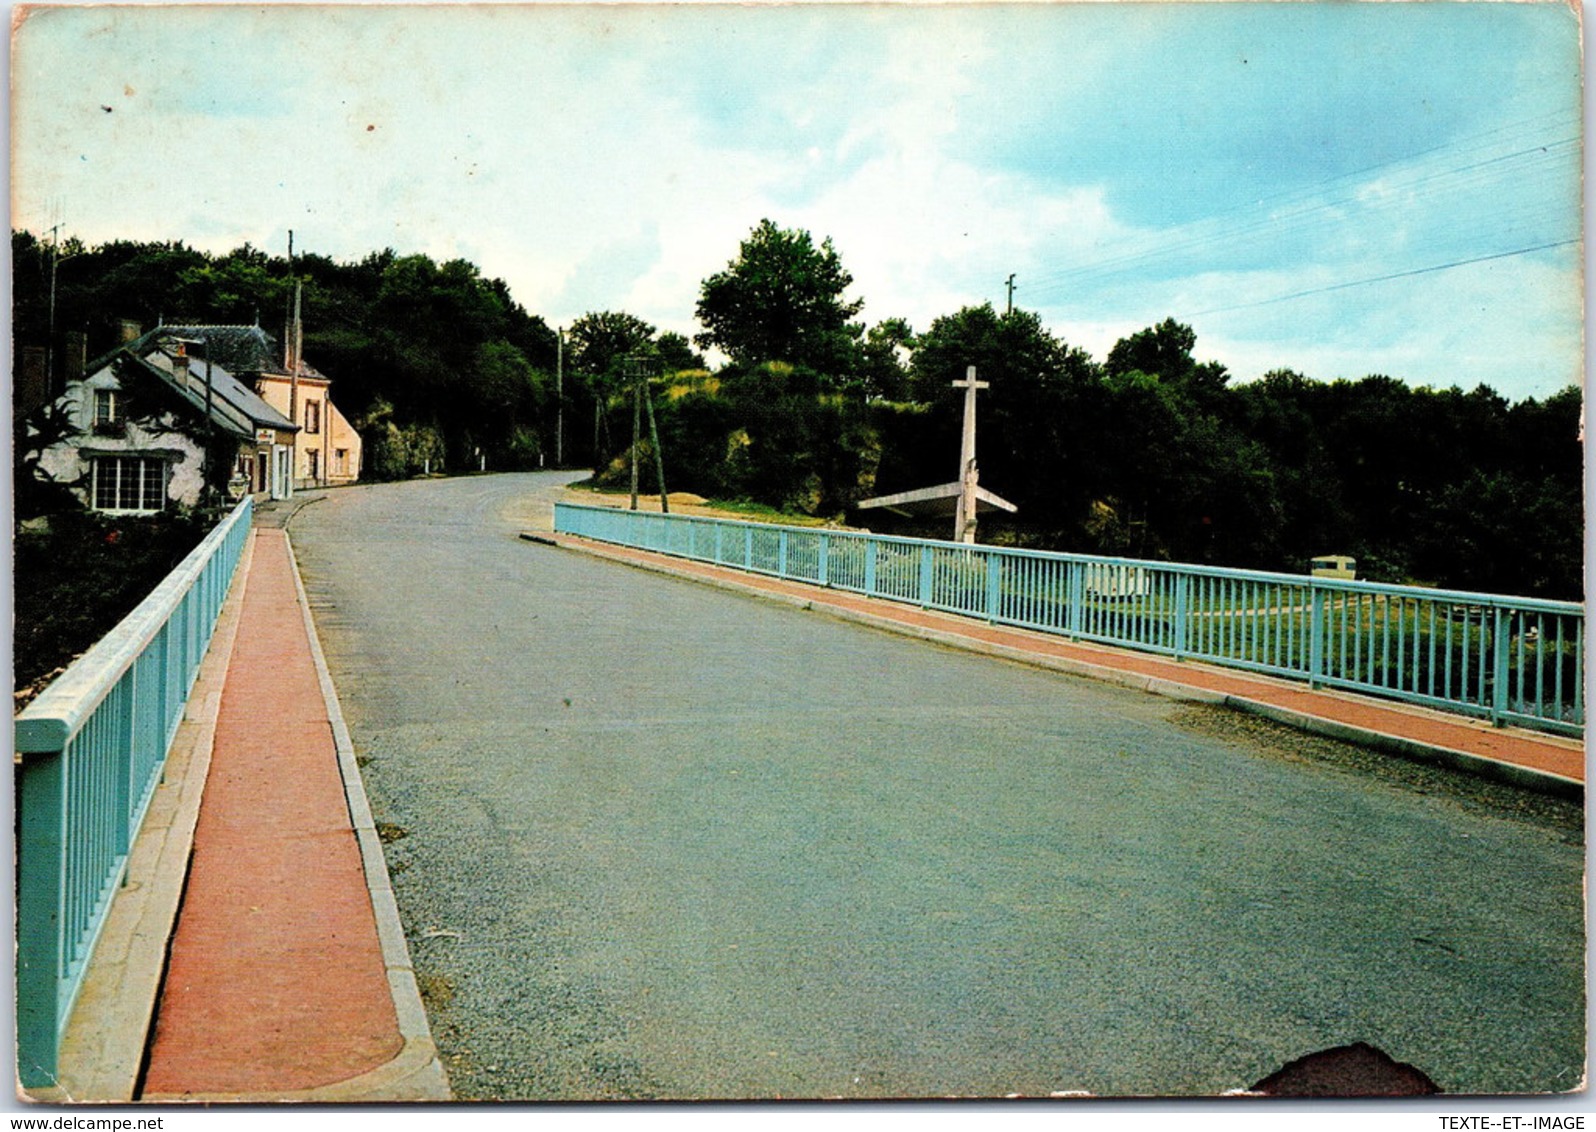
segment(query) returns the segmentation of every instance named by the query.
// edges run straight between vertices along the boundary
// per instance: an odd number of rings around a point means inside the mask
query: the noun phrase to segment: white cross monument
[[[979,486],[976,458],[976,390],[989,388],[990,383],[976,380],[976,367],[969,365],[965,379],[953,382],[952,387],[965,389],[959,475],[955,482],[934,487],[863,500],[856,505],[860,508],[881,508],[907,515],[925,515],[946,514],[950,502],[954,513],[954,541],[975,543],[978,510],[1002,509],[1011,512],[1018,510],[1013,504]]]

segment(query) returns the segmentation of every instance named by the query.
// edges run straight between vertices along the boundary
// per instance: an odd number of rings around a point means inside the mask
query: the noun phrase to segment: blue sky
[[[293,228],[296,247],[346,259],[383,247],[472,260],[555,326],[591,310],[621,309],[690,335],[698,289],[763,216],[834,240],[870,321],[902,315],[918,328],[969,303],[1004,303],[1006,277],[1016,275],[1016,299],[1064,339],[1102,357],[1118,338],[1170,316],[1194,325],[1200,357],[1222,361],[1242,381],[1283,366],[1325,379],[1385,373],[1419,384],[1491,384],[1510,397],[1544,396],[1580,378],[1582,318],[1578,16],[1560,3],[1306,3],[1210,4],[442,7],[73,7],[35,12],[16,33],[13,58],[13,225],[39,230],[58,221],[82,239],[177,239],[218,252],[247,241],[281,254]]]

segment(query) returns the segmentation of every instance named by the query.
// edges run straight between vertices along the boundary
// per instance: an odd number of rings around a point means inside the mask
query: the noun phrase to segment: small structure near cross
[[[975,543],[978,512],[995,510],[1018,511],[1016,506],[980,486],[976,458],[976,392],[989,387],[990,383],[976,380],[976,367],[969,366],[964,381],[953,381],[952,386],[965,390],[959,474],[959,479],[951,483],[862,500],[856,506],[862,509],[878,508],[905,515],[946,515],[951,509],[954,519],[954,541]]]

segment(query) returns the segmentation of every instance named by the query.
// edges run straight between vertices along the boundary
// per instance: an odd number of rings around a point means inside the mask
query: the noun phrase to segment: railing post
[[[61,980],[65,972],[62,907],[66,852],[65,753],[58,751],[24,755],[20,771],[18,806],[16,1026],[18,1075],[24,1088],[50,1086],[56,1083],[63,990]]]
[[[1325,658],[1324,653],[1325,618],[1325,591],[1310,579],[1310,632],[1308,677],[1310,688],[1320,687],[1324,673]]]
[[[819,536],[817,563],[818,584],[824,587],[829,586],[829,535],[822,531]]]
[[[983,556],[986,564],[986,613],[988,622],[995,624],[999,618],[1001,597],[1001,577],[1003,557],[998,551],[986,551]]]
[[[1081,562],[1072,560],[1067,563],[1066,597],[1067,607],[1067,633],[1073,637],[1077,637],[1081,634],[1084,615],[1084,567]]]
[[[744,568],[751,571],[752,569],[752,553],[753,529],[751,525],[744,526]]]
[[[1490,716],[1493,726],[1503,726],[1505,722],[1504,716],[1509,706],[1509,681],[1508,677],[1509,655],[1509,626],[1512,618],[1504,615],[1504,609],[1493,606],[1493,656],[1492,660],[1493,682]]]
[[[922,544],[921,549],[919,591],[920,603],[923,609],[929,609],[932,597],[933,569],[932,547],[928,544]]]
[[[167,712],[157,710],[154,714],[156,735],[143,736],[140,732],[140,678],[145,659],[141,656],[133,661],[123,685],[126,691],[121,708],[122,719],[115,722],[114,732],[119,739],[114,784],[116,792],[114,814],[116,822],[113,832],[114,843],[120,853],[125,853],[132,843],[133,810],[140,800],[142,783],[135,783],[140,742],[147,741],[165,751]],[[187,697],[187,672],[183,677],[185,705]]]
[[[866,548],[864,570],[864,592],[866,596],[875,596],[876,586],[878,543],[871,537],[866,543]]]
[[[778,530],[778,537],[777,576],[783,578],[787,577],[788,544],[789,546],[788,534],[787,530]]]
[[[1173,647],[1175,659],[1183,659],[1188,647],[1189,601],[1190,575],[1182,572],[1176,574]]]

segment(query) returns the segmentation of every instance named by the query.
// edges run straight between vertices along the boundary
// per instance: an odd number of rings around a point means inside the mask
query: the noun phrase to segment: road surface
[[[1449,1092],[1555,1092],[1579,1085],[1584,1057],[1581,810],[1568,805],[1391,760],[1226,713],[955,651],[517,539],[517,531],[544,522],[558,474],[427,481],[331,491],[295,515],[289,527],[379,822],[420,983],[453,1086],[460,1098],[540,1099],[1209,1094],[1246,1086],[1307,1052],[1361,1040],[1421,1069]]]

